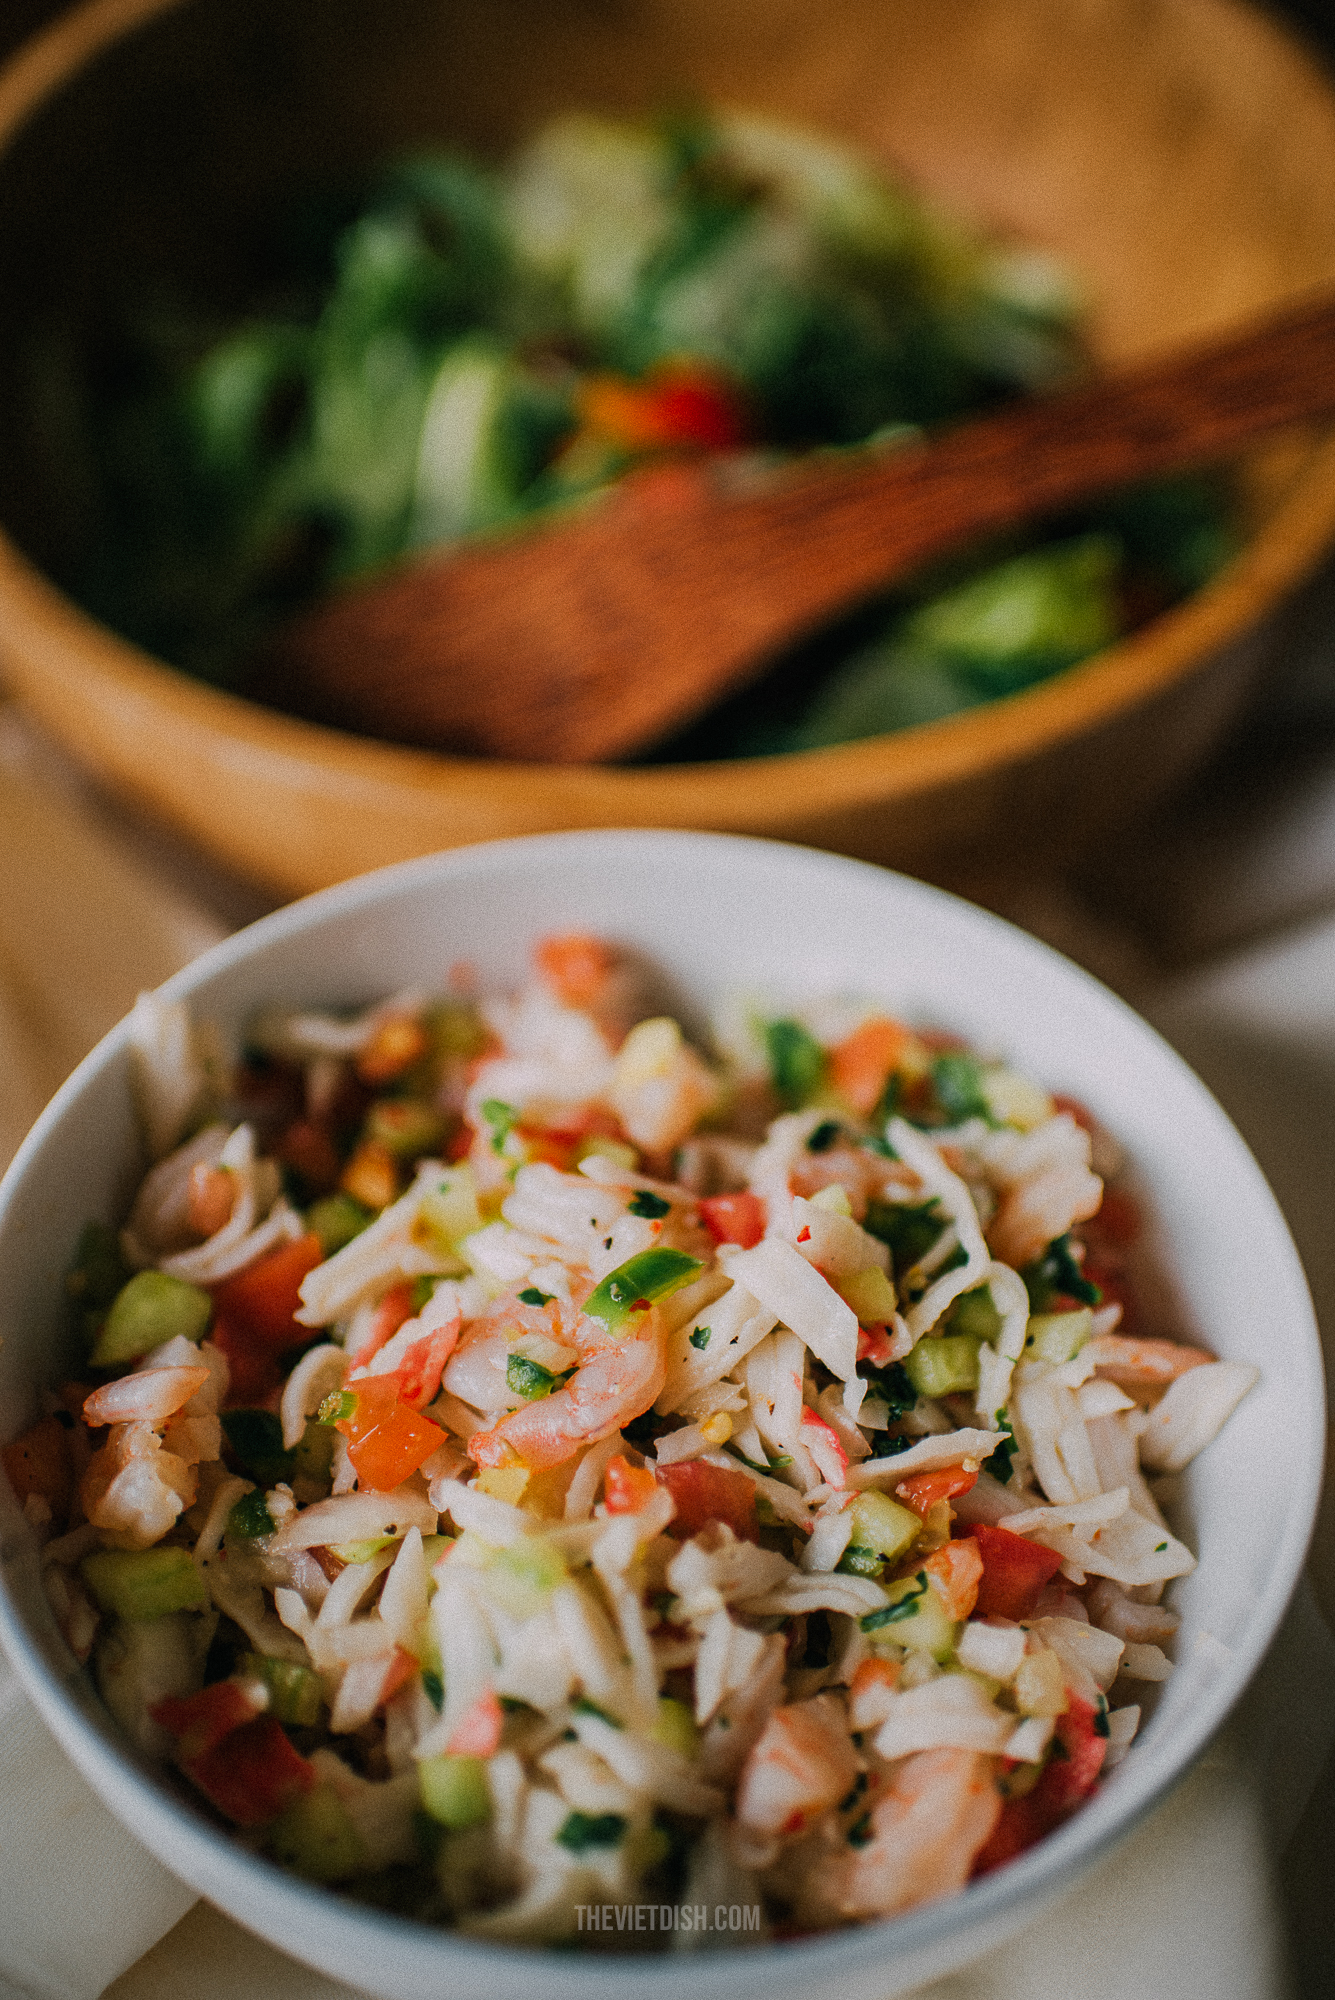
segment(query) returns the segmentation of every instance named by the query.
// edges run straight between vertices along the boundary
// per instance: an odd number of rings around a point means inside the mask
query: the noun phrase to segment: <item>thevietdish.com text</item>
[[[578,1931],[738,1932],[759,1931],[761,1927],[761,1905],[621,1904],[576,1904]]]

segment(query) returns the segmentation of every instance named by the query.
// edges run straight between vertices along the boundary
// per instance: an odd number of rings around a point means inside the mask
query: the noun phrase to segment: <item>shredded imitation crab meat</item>
[[[724,1900],[762,1913],[750,1936],[804,1933],[894,1913],[961,1889],[1059,1826],[1128,1750],[1179,1624],[1164,1592],[1195,1560],[1163,1516],[1152,1481],[1206,1447],[1256,1378],[1153,1318],[1166,1287],[1139,1282],[1154,1247],[1109,1135],[1033,1081],[873,1005],[726,1006],[709,1050],[649,1008],[635,967],[598,939],[542,939],[529,986],[506,996],[397,994],[357,1014],[266,1014],[230,1081],[179,1009],[141,1000],[133,1038],[155,1160],[121,1230],[86,1230],[71,1279],[88,1365],[4,1459],[37,1532],[61,1626],[137,1745],[172,1763],[212,1810],[289,1868],[485,1937],[597,1943],[580,1911],[614,1905],[637,1944],[664,1942],[661,1913]]]

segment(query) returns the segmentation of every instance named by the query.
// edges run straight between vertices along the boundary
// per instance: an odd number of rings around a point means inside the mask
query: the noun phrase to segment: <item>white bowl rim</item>
[[[294,1897],[332,1942],[322,1958],[295,1941],[290,1948],[335,1974],[392,1945],[398,1967],[417,1971],[423,1995],[448,1962],[466,1993],[475,1977],[496,1993],[529,1990],[536,1967],[552,2000],[574,2000],[622,1984],[629,1970],[654,1988],[716,2000],[771,1993],[773,1979],[865,1972],[869,1953],[885,1964],[926,1955],[946,1934],[997,1929],[1009,1905],[1023,1906],[1025,1922],[1133,1830],[1184,1776],[1226,1720],[1279,1628],[1303,1567],[1321,1492],[1325,1438],[1325,1385],[1319,1337],[1301,1264],[1278,1204],[1245,1143],[1212,1094],[1164,1038],[1094,976],[1000,917],[888,868],[786,843],[726,834],[629,828],[553,833],[486,842],[393,864],[287,905],[217,944],[162,984],[164,997],[185,999],[258,951],[435,879],[466,880],[518,859],[549,862],[577,853],[616,864],[632,852],[696,852],[701,865],[722,855],[888,884],[909,905],[953,906],[960,918],[1045,960],[1049,971],[1085,987],[1176,1069],[1231,1150],[1250,1166],[1259,1206],[1270,1213],[1271,1249],[1289,1286],[1283,1307],[1305,1323],[1307,1378],[1293,1384],[1295,1433],[1287,1511],[1265,1584],[1254,1600],[1243,1638],[1170,1744],[1152,1763],[1126,1766],[1066,1824],[1014,1861],[972,1882],[960,1894],[846,1930],[762,1946],[663,1957],[585,1954],[476,1940],[333,1896],[252,1855],[156,1781],[123,1744],[83,1671],[73,1666],[64,1685],[53,1676],[0,1571],[0,1639],[36,1707],[85,1777],[118,1817],[135,1819],[140,1836],[164,1864],[260,1934],[282,1943],[282,1907]],[[129,1035],[123,1020],[85,1058],[39,1117],[0,1183],[0,1237],[18,1186],[70,1106],[106,1067],[120,1058]]]

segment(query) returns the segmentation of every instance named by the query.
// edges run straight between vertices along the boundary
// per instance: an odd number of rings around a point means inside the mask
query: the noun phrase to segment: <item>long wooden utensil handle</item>
[[[772,652],[955,545],[1140,480],[1218,461],[1267,432],[1335,411],[1335,306],[1326,298],[1242,338],[1005,408],[924,442],[775,470],[729,460],[666,467],[628,480],[579,511],[417,562],[322,606],[286,634],[285,659],[325,693],[330,716],[402,738],[526,760],[593,761],[625,754],[654,740],[751,678]]]

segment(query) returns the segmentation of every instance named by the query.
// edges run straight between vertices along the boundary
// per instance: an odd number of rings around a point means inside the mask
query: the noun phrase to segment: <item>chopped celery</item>
[[[929,1335],[918,1342],[903,1364],[907,1376],[920,1395],[933,1398],[976,1389],[979,1381],[979,1340],[971,1335],[955,1333],[942,1335]]]
[[[265,1847],[275,1861],[314,1882],[342,1882],[358,1874],[366,1864],[363,1843],[346,1807],[331,1783],[319,1783],[298,1799],[265,1831]]]
[[[393,1544],[397,1539],[394,1535],[382,1534],[344,1543],[331,1544],[332,1553],[341,1561],[349,1565],[363,1564],[370,1561],[385,1548]]]
[[[306,1212],[307,1227],[319,1236],[324,1255],[329,1257],[352,1241],[374,1218],[373,1212],[349,1194],[338,1192],[318,1201]]]
[[[210,1293],[161,1271],[144,1270],[132,1276],[114,1297],[90,1357],[94,1366],[108,1366],[135,1359],[167,1341],[180,1336],[197,1343],[207,1330],[213,1311]]]
[[[820,1043],[797,1021],[785,1018],[768,1021],[763,1029],[772,1082],[779,1098],[790,1109],[799,1108],[819,1090],[825,1076],[826,1054]]]
[[[144,1550],[105,1549],[86,1556],[80,1565],[81,1573],[100,1608],[131,1620],[151,1620],[179,1611],[203,1608],[210,1601],[207,1583],[186,1549],[161,1545]]]
[[[484,1823],[491,1818],[492,1803],[486,1763],[481,1758],[447,1754],[420,1760],[417,1767],[423,1807],[432,1819],[455,1831]]]
[[[281,1723],[292,1726],[313,1726],[319,1722],[324,1704],[324,1684],[320,1674],[300,1663],[249,1651],[237,1663],[241,1672],[263,1681],[269,1693],[269,1712]]]
[[[1031,1315],[1028,1321],[1025,1341],[1026,1357],[1060,1365],[1072,1359],[1091,1336],[1093,1329],[1092,1312],[1087,1306],[1077,1310],[1063,1313]]]
[[[915,1512],[876,1490],[871,1489],[858,1495],[850,1509],[852,1524],[851,1544],[871,1550],[887,1560],[896,1560],[912,1546],[922,1528],[921,1519]]]

